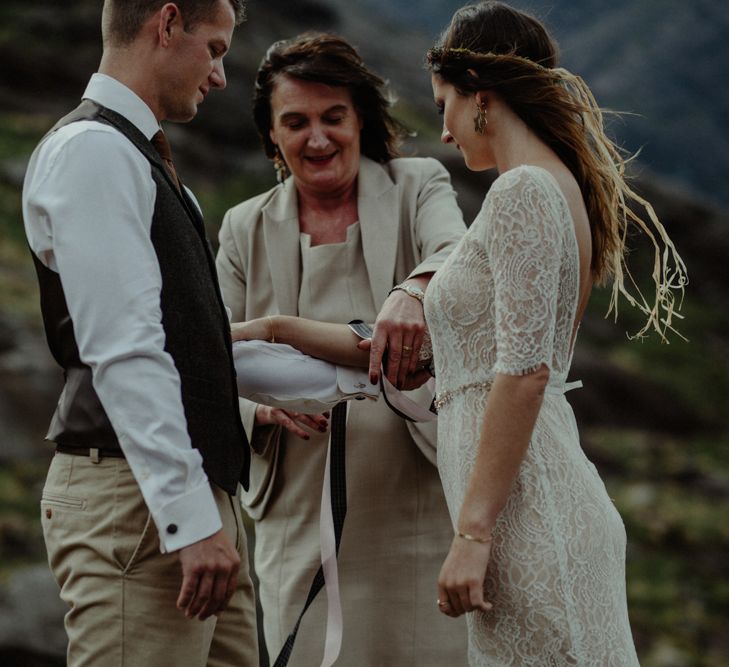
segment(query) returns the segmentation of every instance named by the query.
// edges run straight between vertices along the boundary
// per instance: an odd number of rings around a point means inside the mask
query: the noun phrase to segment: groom
[[[60,121],[41,142],[30,161],[23,192],[24,224],[39,279],[42,312],[50,349],[64,371],[65,384],[47,436],[57,444],[42,497],[42,524],[51,568],[70,609],[66,616],[69,665],[123,664],[165,666],[256,665],[258,661],[253,590],[247,567],[246,545],[237,495],[240,483],[248,484],[249,452],[239,417],[228,324],[199,210],[190,192],[180,183],[159,121],[189,122],[210,90],[226,87],[222,61],[242,13],[241,0],[105,0],[102,24],[104,47],[100,70],[92,76],[79,107]]]

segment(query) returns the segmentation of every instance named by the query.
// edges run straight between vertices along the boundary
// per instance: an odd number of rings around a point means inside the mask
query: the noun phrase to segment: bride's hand
[[[263,317],[250,320],[245,322],[231,323],[231,333],[232,341],[262,340],[271,341],[272,337],[271,330],[272,322],[270,317]]]
[[[491,542],[482,543],[455,536],[438,578],[438,605],[441,612],[453,618],[474,610],[489,611],[493,606],[484,599],[483,585],[490,555]]]

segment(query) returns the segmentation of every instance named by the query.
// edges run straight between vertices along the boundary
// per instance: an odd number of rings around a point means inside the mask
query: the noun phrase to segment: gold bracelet
[[[468,541],[477,542],[483,544],[487,544],[491,542],[493,538],[491,536],[484,538],[461,532],[462,531],[457,531],[456,533],[458,537],[462,538]]]
[[[274,327],[274,322],[272,316],[267,316],[267,317],[269,321],[271,333],[271,338],[269,342],[272,343],[276,343]]]

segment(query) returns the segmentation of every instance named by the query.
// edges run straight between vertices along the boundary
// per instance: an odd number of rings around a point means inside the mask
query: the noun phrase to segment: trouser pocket
[[[158,552],[157,533],[137,483],[126,460],[108,458],[93,464],[88,457],[57,454],[51,464],[41,500],[41,518],[50,564],[57,578],[63,578],[66,568],[77,569],[74,563],[87,557],[104,560],[118,568],[120,574],[124,574],[149,553]]]

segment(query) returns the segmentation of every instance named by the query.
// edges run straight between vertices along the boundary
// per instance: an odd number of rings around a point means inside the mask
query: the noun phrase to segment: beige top
[[[347,514],[339,558],[339,582],[344,628],[343,645],[338,664],[354,667],[391,664],[406,667],[430,667],[465,664],[465,628],[439,613],[433,602],[433,590],[452,532],[437,472],[413,442],[406,422],[389,409],[383,401],[353,401],[349,404],[346,430]],[[278,443],[279,460],[270,501],[264,518],[256,523],[255,566],[259,581],[258,595],[264,613],[263,630],[272,660],[295,624],[320,561],[318,525],[329,434],[312,434],[308,441],[283,432]],[[361,226],[357,222],[348,227],[345,242],[312,246],[309,234],[299,233],[300,271],[299,315],[320,321],[346,322],[356,318],[374,321],[376,313],[361,245]],[[327,598],[322,591],[304,616],[290,663],[304,667],[320,664],[326,628]]]
[[[301,279],[298,308],[300,316],[321,321],[348,322],[357,318],[371,323],[376,319],[377,311],[370,291],[361,287],[369,283],[362,245],[361,231],[359,222],[355,222],[347,228],[346,240],[341,243],[324,244],[311,247],[311,235],[302,232],[300,236],[301,258]]]

